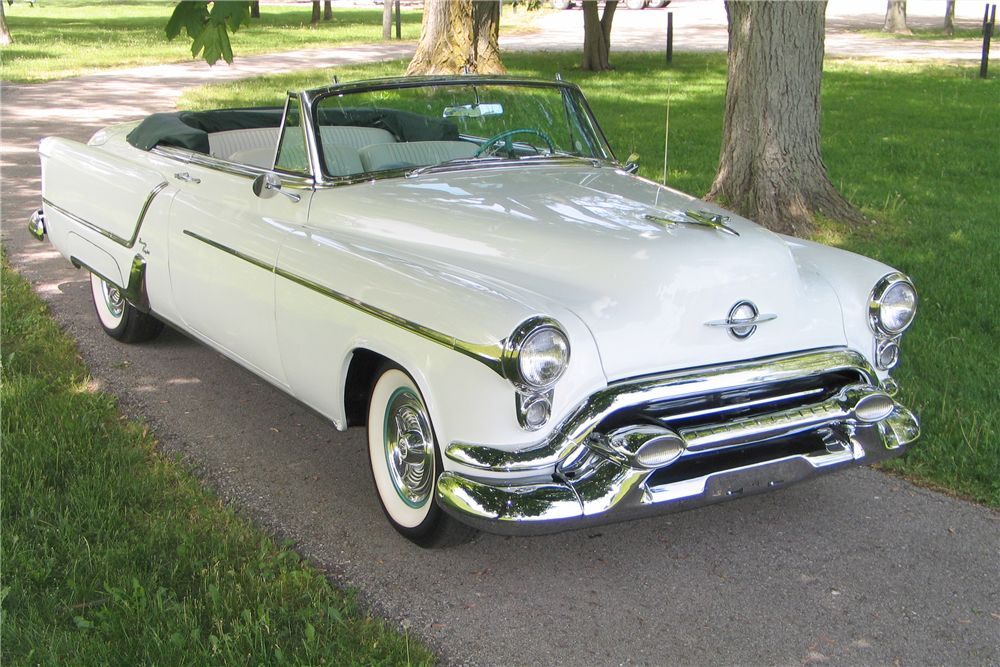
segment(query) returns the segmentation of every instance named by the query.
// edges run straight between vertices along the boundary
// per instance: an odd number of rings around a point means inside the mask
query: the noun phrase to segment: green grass
[[[945,35],[942,30],[920,29],[912,29],[911,34],[895,33],[889,33],[876,29],[856,31],[857,33],[868,37],[886,38],[915,41],[968,40],[977,40],[982,43],[983,34],[981,29],[956,29],[953,35]]]
[[[894,373],[903,386],[901,401],[915,409],[923,421],[923,436],[905,457],[886,464],[885,469],[1000,508],[1000,317],[996,298],[1000,291],[1000,134],[999,79],[979,80],[977,67],[827,60],[823,93],[823,150],[830,177],[846,197],[875,223],[857,230],[829,223],[821,225],[819,240],[873,257],[905,272],[915,280],[921,299],[916,323],[903,340],[903,359]],[[715,173],[721,141],[726,74],[726,54],[675,54],[674,67],[664,70],[661,55],[621,53],[612,58],[617,71],[602,75],[579,71],[580,54],[548,53],[543,55],[504,54],[511,73],[549,77],[558,73],[581,85],[620,159],[633,151],[642,155],[640,175],[662,181],[667,88],[671,90],[669,185],[700,196],[708,191]],[[187,92],[179,104],[185,109],[282,103],[285,90],[325,84],[334,72],[312,71],[207,87]],[[341,81],[403,73],[404,62],[336,69]]]
[[[184,33],[171,41],[166,40],[164,29],[174,6],[173,2],[57,2],[41,0],[33,7],[22,1],[5,8],[14,43],[2,49],[2,81],[31,83],[70,77],[96,71],[192,60],[191,41]],[[234,53],[239,56],[304,49],[325,48],[341,45],[381,42],[382,33],[382,7],[374,5],[364,8],[335,8],[332,20],[311,25],[311,3],[263,5],[260,17],[231,35]],[[416,40],[419,35],[422,11],[402,11],[401,18],[403,40]]]
[[[124,665],[137,666],[184,665],[428,665],[434,660],[427,649],[388,629],[384,622],[360,615],[351,594],[332,588],[321,573],[220,504],[183,467],[156,454],[156,442],[146,428],[120,417],[113,398],[96,391],[71,342],[62,334],[33,290],[3,265],[0,328],[2,340],[2,511],[0,603],[3,636],[0,660],[4,665]]]

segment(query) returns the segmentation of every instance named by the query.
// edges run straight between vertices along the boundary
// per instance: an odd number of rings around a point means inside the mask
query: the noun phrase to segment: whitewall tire
[[[422,547],[439,548],[464,543],[474,536],[475,530],[458,522],[440,509],[435,500],[436,480],[442,469],[430,416],[419,390],[408,374],[394,366],[383,366],[371,393],[367,423],[369,458],[378,497],[388,520],[400,534]]]
[[[164,323],[152,315],[138,310],[125,299],[118,287],[91,273],[92,296],[99,321],[104,330],[110,337],[123,343],[139,343],[151,340],[160,334]]]

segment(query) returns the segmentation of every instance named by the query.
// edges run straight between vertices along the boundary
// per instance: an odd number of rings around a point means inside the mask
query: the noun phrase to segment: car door
[[[305,140],[297,98],[292,98],[286,108],[279,143],[290,148],[280,151],[276,169],[265,172],[210,158],[187,163],[174,174],[171,182],[178,190],[170,209],[170,283],[179,316],[190,331],[272,382],[287,389],[278,351],[274,299],[275,279],[274,268],[283,239],[306,222],[314,183],[310,176],[304,148]]]

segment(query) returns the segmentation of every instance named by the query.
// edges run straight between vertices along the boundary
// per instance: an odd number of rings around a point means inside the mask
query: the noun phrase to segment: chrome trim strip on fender
[[[317,283],[223,245],[189,230],[184,230],[184,234],[215,248],[320,294],[436,343],[472,358],[486,365],[492,370],[505,378],[502,358],[505,342],[495,345],[482,345],[466,342],[403,318]]]
[[[77,257],[71,256],[70,261],[76,267],[85,269],[101,278],[106,282],[118,288],[124,298],[132,305],[144,312],[148,312],[149,305],[145,282],[146,260],[138,253],[133,259],[130,269],[128,285],[123,287],[115,281],[95,270]]]
[[[126,248],[134,247],[146,215],[155,197],[168,186],[168,181],[163,181],[152,190],[145,201],[137,220],[134,233],[130,239],[125,239],[60,207],[47,199],[43,198],[43,204],[55,210],[76,222]]]

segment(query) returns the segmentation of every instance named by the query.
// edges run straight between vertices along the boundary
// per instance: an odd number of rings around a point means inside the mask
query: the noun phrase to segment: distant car
[[[149,340],[168,323],[236,361],[329,419],[339,429],[366,424],[375,489],[390,523],[400,534],[423,546],[445,546],[467,540],[477,528],[500,534],[541,534],[660,514],[777,489],[818,475],[899,455],[920,434],[917,418],[893,399],[900,338],[914,318],[917,296],[911,280],[886,265],[851,253],[774,233],[711,204],[635,175],[615,157],[579,88],[562,80],[463,76],[364,81],[290,93],[282,108],[167,113],[103,129],[86,144],[50,137],[40,142],[43,204],[29,225],[39,239],[47,237],[70,262],[89,271],[98,320],[109,336],[131,344]]]

